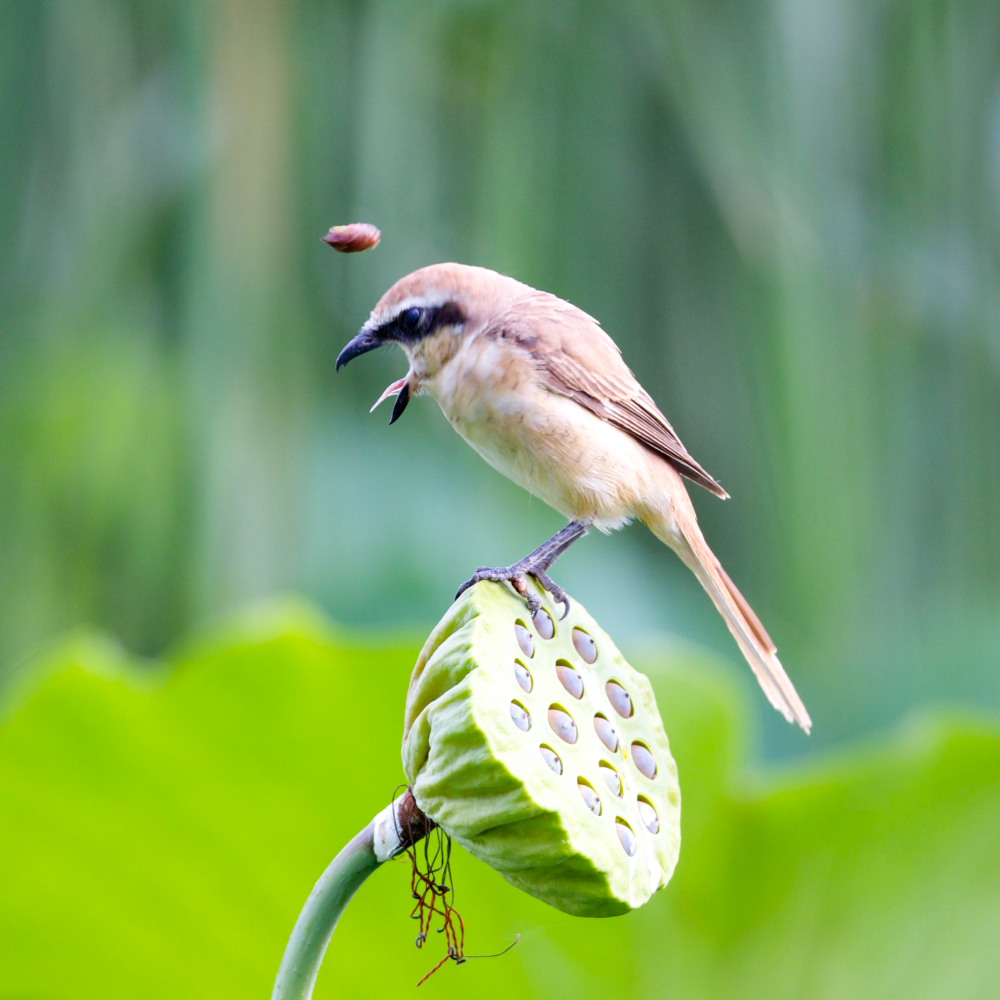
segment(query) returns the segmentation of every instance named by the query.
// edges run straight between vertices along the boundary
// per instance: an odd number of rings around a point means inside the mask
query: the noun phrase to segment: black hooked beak
[[[359,356],[384,345],[385,341],[379,338],[375,332],[363,328],[362,331],[343,348],[336,361],[336,370],[338,371],[349,362]]]
[[[337,372],[354,358],[384,345],[386,341],[378,336],[376,332],[367,329],[363,330],[343,348],[338,357],[336,364]],[[404,379],[389,387],[372,408],[374,410],[388,395],[393,394],[397,396],[390,419],[390,425],[399,419],[406,408],[410,398],[410,389],[408,384]]]

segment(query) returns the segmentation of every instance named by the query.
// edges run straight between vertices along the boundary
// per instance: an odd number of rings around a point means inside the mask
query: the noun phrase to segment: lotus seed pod
[[[463,847],[501,872],[514,885],[570,914],[609,917],[640,906],[668,882],[677,863],[680,841],[680,800],[676,769],[648,679],[627,663],[611,640],[576,600],[562,621],[545,593],[542,608],[532,619],[522,601],[503,585],[484,581],[467,590],[436,627],[417,660],[408,695],[403,746],[403,768],[419,807]]]

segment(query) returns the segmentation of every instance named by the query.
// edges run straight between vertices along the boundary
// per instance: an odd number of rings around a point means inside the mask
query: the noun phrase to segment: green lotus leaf
[[[334,853],[388,802],[396,785],[401,685],[420,647],[377,639],[353,643],[307,605],[261,606],[184,644],[153,670],[106,638],[66,639],[27,668],[32,681],[0,718],[0,992],[4,1000],[242,1000],[269,995],[288,934],[310,889]],[[620,1000],[646,995],[701,1000],[857,1000],[991,1000],[1000,977],[1000,851],[1000,729],[994,716],[937,708],[880,737],[784,765],[762,764],[751,750],[755,706],[765,723],[775,725],[738,671],[691,647],[657,644],[633,657],[648,668],[685,782],[685,855],[668,889],[624,921],[579,921],[506,886],[492,869],[456,851],[453,877],[472,952],[496,952],[522,933],[522,942],[501,960],[472,961],[413,991],[433,959],[413,946],[407,862],[388,864],[360,890],[341,922],[317,988],[317,997],[419,996],[427,989],[442,1000],[494,1000],[515,990],[526,1000],[566,995]]]

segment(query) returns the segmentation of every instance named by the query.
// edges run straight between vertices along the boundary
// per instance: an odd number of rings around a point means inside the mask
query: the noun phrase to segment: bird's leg
[[[456,598],[473,585],[484,580],[499,582],[509,582],[526,601],[530,612],[534,614],[541,606],[539,599],[527,590],[523,577],[531,574],[556,602],[564,605],[563,619],[569,611],[569,598],[565,591],[552,580],[547,571],[558,557],[576,540],[586,534],[593,522],[589,519],[573,520],[544,543],[519,561],[507,567],[480,567],[473,576],[459,587]]]

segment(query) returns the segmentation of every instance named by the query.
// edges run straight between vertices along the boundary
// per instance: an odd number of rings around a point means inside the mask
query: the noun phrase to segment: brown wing
[[[498,326],[499,335],[520,345],[532,355],[545,379],[553,390],[572,399],[630,435],[669,462],[683,475],[724,499],[729,495],[689,454],[670,424],[624,362],[617,346],[592,317],[568,303],[545,293],[534,293],[530,311],[534,321],[529,329],[517,321],[518,312],[511,311]]]

